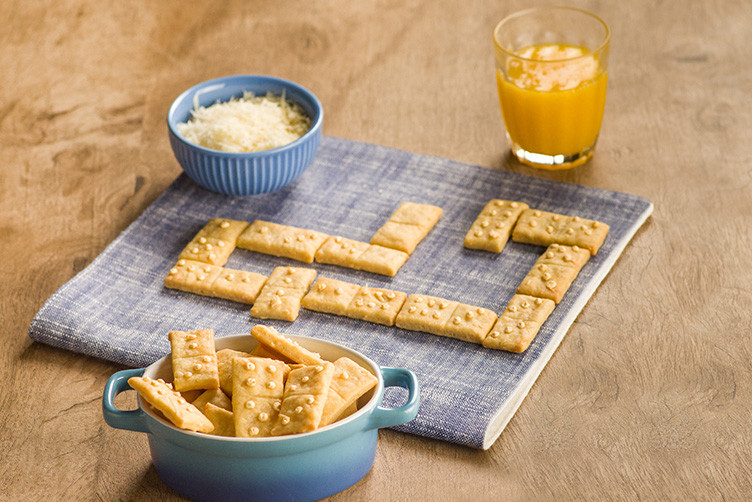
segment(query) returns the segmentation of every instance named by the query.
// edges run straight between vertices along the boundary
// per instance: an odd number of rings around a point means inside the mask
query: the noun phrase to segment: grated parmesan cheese
[[[198,99],[194,96],[194,108],[191,112],[191,117],[187,122],[178,124],[178,131],[187,141],[206,148],[228,152],[252,152],[266,150],[288,144],[304,135],[310,129],[311,121],[299,105],[285,98],[284,92],[281,96],[268,93],[261,98],[251,93],[245,93],[242,97],[204,107],[198,105]]]

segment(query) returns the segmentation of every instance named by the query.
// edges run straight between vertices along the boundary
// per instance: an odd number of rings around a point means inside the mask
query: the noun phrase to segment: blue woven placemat
[[[92,263],[62,287],[43,306],[29,327],[30,338],[44,343],[131,366],[145,366],[169,352],[168,331],[213,328],[219,337],[246,332],[258,321],[251,319],[246,305],[164,289],[163,280],[182,249],[211,216],[250,221],[262,219],[325,232],[367,242],[401,202],[410,201],[443,207],[443,217],[394,278],[313,263],[319,275],[365,285],[441,297],[491,309],[499,314],[544,248],[510,242],[501,254],[467,250],[462,245],[464,235],[488,199],[497,198],[523,201],[535,208],[605,221],[612,228],[600,252],[590,260],[527,351],[521,355],[489,350],[470,343],[303,310],[296,322],[261,321],[283,332],[326,339],[359,350],[383,366],[405,367],[416,372],[422,389],[419,417],[399,430],[484,449],[495,441],[586,302],[652,209],[652,203],[636,196],[547,180],[364,143],[325,137],[312,165],[296,182],[274,193],[248,197],[229,197],[206,191],[182,175]],[[269,275],[275,266],[302,264],[289,260],[236,249],[226,266]],[[400,404],[401,392],[387,392],[385,404]]]

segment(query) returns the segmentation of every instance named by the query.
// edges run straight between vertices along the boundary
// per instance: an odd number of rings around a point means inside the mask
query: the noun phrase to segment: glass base
[[[575,167],[585,163],[592,157],[596,145],[594,145],[580,152],[569,155],[553,155],[539,154],[527,151],[517,144],[511,141],[512,147],[512,151],[516,158],[522,163],[535,168],[547,170],[563,170]]]

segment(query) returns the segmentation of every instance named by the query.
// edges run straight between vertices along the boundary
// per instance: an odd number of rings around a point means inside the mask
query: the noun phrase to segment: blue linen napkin
[[[225,196],[206,191],[182,174],[152,205],[102,252],[90,265],[59,289],[38,312],[29,328],[29,337],[40,342],[131,366],[145,366],[169,352],[168,331],[213,328],[218,337],[247,332],[259,321],[285,333],[327,339],[364,353],[380,365],[408,368],[417,374],[421,387],[421,405],[417,419],[396,429],[477,448],[488,448],[501,433],[572,323],[653,207],[647,200],[631,195],[553,181],[326,136],[311,166],[296,182],[274,193],[245,197]],[[493,198],[524,201],[534,208],[599,220],[611,225],[610,233],[599,253],[590,260],[526,352],[519,354],[490,350],[471,343],[304,310],[294,323],[251,319],[247,305],[165,289],[162,281],[191,237],[213,216],[248,221],[261,219],[315,230],[367,242],[401,202],[408,201],[442,206],[445,214],[394,278],[314,263],[319,275],[355,283],[441,297],[501,312],[544,248],[510,241],[501,254],[464,249],[462,238],[486,202]],[[226,266],[269,275],[276,265],[302,266],[299,262],[236,249]],[[404,396],[396,389],[385,395],[385,405],[399,405]]]

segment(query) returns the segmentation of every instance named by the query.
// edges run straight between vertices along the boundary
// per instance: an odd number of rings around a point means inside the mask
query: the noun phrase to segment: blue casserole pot
[[[160,418],[139,398],[139,409],[126,411],[117,409],[113,403],[115,396],[131,388],[127,382],[130,377],[142,375],[172,381],[170,355],[145,368],[120,371],[111,376],[105,388],[103,398],[103,412],[106,423],[115,428],[146,433],[154,466],[160,478],[173,490],[193,500],[262,501],[294,501],[317,500],[334,494],[355,484],[368,473],[374,461],[379,428],[410,422],[417,415],[419,404],[419,387],[415,374],[405,369],[381,368],[364,355],[337,344],[310,338],[288,336],[305,347],[332,361],[345,355],[378,376],[378,386],[359,400],[359,410],[351,416],[312,432],[289,436],[266,438],[228,438],[182,430]],[[257,344],[249,334],[216,338],[216,350],[226,348],[249,351]],[[380,407],[385,387],[404,387],[408,391],[407,403],[397,408]]]

